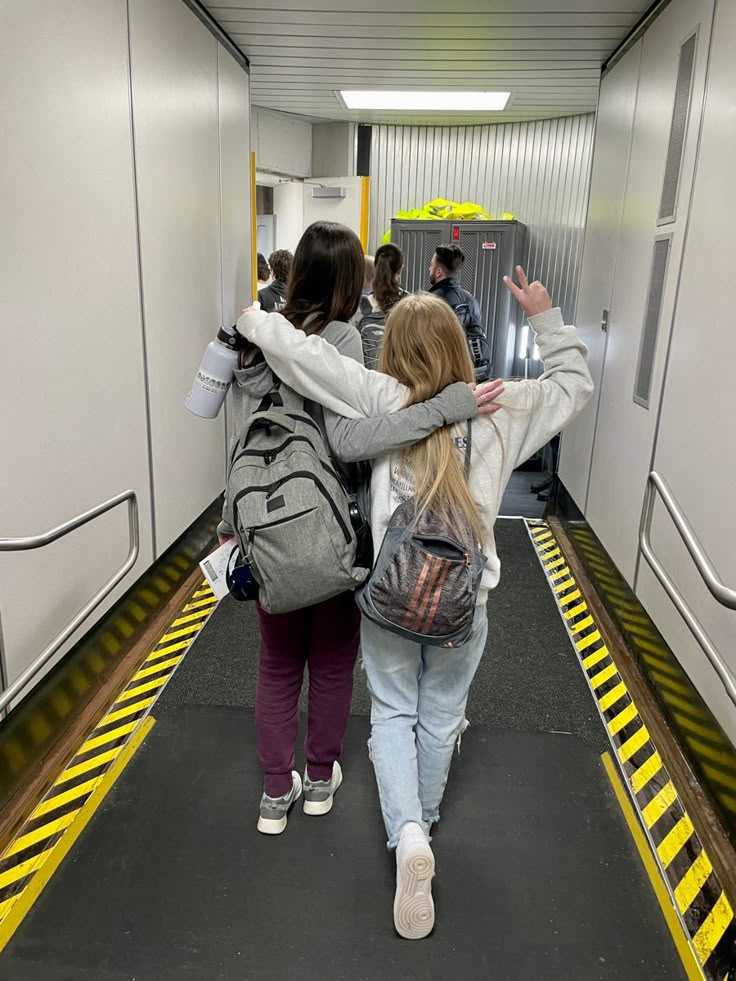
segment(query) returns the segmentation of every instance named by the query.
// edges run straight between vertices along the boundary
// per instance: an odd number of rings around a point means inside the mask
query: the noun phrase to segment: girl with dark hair
[[[258,753],[265,779],[258,824],[261,833],[280,834],[285,828],[290,807],[304,793],[304,813],[323,815],[332,809],[333,797],[342,781],[340,757],[351,701],[353,677],[359,642],[359,617],[352,591],[313,606],[285,614],[270,614],[258,607],[261,640],[255,714]],[[284,315],[302,335],[318,335],[343,355],[362,364],[361,339],[347,321],[360,300],[364,274],[363,252],[357,236],[345,226],[330,222],[316,222],[307,229],[297,247],[292,264]],[[318,425],[333,456],[345,461],[366,460],[415,443],[445,425],[467,419],[478,412],[475,397],[466,384],[452,384],[428,401],[369,419],[345,418],[310,401],[302,404]],[[248,345],[241,355],[232,390],[236,437],[267,395],[278,388],[285,405],[301,405],[303,400],[271,372],[258,349]],[[306,664],[309,668],[309,694],[304,781],[294,767],[298,721],[298,702]],[[342,468],[347,488],[358,491],[357,467]],[[233,535],[225,520],[218,530],[222,539]]]
[[[403,255],[399,247],[392,243],[386,243],[377,250],[374,258],[376,271],[374,280],[373,293],[378,308],[387,315],[393,307],[406,293],[399,284],[403,266]]]
[[[408,295],[400,286],[400,279],[403,268],[403,255],[399,247],[392,243],[386,243],[378,248],[374,256],[375,272],[372,292],[362,297],[359,306],[349,322],[359,329],[364,318],[381,313],[385,317],[402,297]]]
[[[257,255],[257,276],[259,289],[267,286],[271,276],[271,271],[264,255],[259,252]]]

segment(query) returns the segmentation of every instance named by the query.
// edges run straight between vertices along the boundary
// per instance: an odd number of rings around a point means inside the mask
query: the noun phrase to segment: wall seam
[[[134,110],[132,69],[132,54],[130,0],[125,0],[126,18],[128,91],[131,146],[131,156],[137,267],[139,294],[145,410],[147,438],[152,553],[154,560],[158,557],[157,548],[156,507],[150,387],[150,382],[146,328],[140,212]]]
[[[220,77],[220,64],[221,48],[218,40],[214,37],[215,49],[216,84],[215,88],[217,128],[218,169],[219,238],[220,294],[220,324],[224,326],[225,316],[224,255],[223,189],[222,172],[222,156]],[[227,468],[229,441],[228,399],[226,398],[223,406],[225,450],[224,457],[224,479],[227,480]]]

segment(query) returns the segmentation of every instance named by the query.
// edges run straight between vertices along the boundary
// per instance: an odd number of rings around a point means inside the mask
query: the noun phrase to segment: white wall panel
[[[351,229],[360,237],[361,203],[361,177],[342,177],[340,178],[316,178],[311,182],[307,182],[303,185],[304,201],[304,229],[316,221],[332,221],[339,222]],[[328,187],[342,187],[346,192],[344,198],[313,198],[313,190],[316,185]]]
[[[701,143],[667,370],[654,468],[665,478],[719,574],[731,588],[736,588],[736,533],[733,529],[732,514],[736,489],[736,455],[732,421],[736,418],[736,387],[733,382],[733,320],[730,301],[723,302],[733,277],[733,251],[729,246],[736,223],[736,186],[733,179],[733,162],[736,158],[736,64],[733,57],[733,40],[736,35],[736,5],[718,3]],[[656,505],[652,542],[659,558],[735,675],[736,671],[736,613],[718,604],[705,587],[662,504]],[[731,740],[736,743],[736,711],[695,640],[642,558],[637,593]]]
[[[250,134],[249,78],[243,69],[222,46],[218,44],[218,122],[220,163],[222,284],[221,321],[224,325],[235,323],[243,307],[249,305],[253,296]],[[224,410],[226,426],[226,450],[231,436],[233,415],[229,395]],[[225,459],[225,475],[227,471],[227,459]]]
[[[475,202],[497,217],[508,211],[528,226],[528,273],[543,280],[568,320],[573,317],[583,239],[594,125],[594,116],[589,114],[503,125],[451,127],[373,126],[371,157],[371,197],[369,250],[374,252],[397,210],[416,208],[436,198]]]
[[[352,123],[325,123],[312,126],[312,174],[333,177],[355,174],[355,159],[356,125]]]
[[[225,440],[223,417],[203,421],[188,413],[183,404],[204,348],[216,332],[221,320],[220,221],[218,136],[217,42],[181,0],[130,0],[130,34],[133,87],[133,109],[140,225],[145,327],[150,392],[156,544],[159,555],[222,490]]]
[[[565,430],[563,435],[559,471],[561,479],[581,510],[585,510],[595,427],[607,334],[601,328],[603,309],[610,309],[627,177],[641,52],[640,40],[602,80],[596,124],[590,195],[576,316],[577,329],[589,350],[589,365],[595,385],[595,394],[583,411]]]
[[[222,237],[222,323],[234,324],[243,307],[249,304],[253,296],[252,271],[252,256],[251,189],[249,80],[244,70],[222,46],[218,45],[219,128]]]
[[[152,558],[142,338],[137,269],[125,0],[26,0],[4,5],[0,38],[0,130],[4,135],[0,164],[0,223],[3,247],[0,268],[0,516],[0,537],[26,536],[46,530],[131,487],[139,496],[142,542],[140,561],[113,598],[130,586]],[[124,507],[40,551],[0,556],[0,601],[11,680],[35,657],[124,561],[129,544]]]
[[[256,153],[256,159],[259,170],[301,178],[310,176],[312,172],[312,124],[285,113],[274,112],[254,107],[252,120],[251,141]]]
[[[274,212],[276,219],[276,248],[288,250],[294,252],[304,230],[304,183],[295,181],[283,181],[274,186],[273,192]]]
[[[657,413],[681,256],[687,208],[679,208],[676,222],[666,226],[656,225],[662,189],[681,43],[697,26],[700,32],[693,81],[690,113],[680,183],[680,201],[689,200],[702,107],[713,0],[672,0],[643,37],[640,74],[628,182],[608,336],[586,517],[624,577],[632,585],[636,561],[638,530],[646,478],[650,467]],[[650,276],[655,235],[671,233],[672,239],[655,353],[649,409],[632,401]]]

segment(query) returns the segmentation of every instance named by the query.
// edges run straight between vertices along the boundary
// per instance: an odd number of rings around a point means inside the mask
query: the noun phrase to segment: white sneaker
[[[302,782],[300,776],[296,771],[292,771],[292,788],[289,793],[279,798],[273,798],[263,794],[260,806],[260,814],[257,826],[258,831],[264,834],[273,835],[281,834],[286,829],[289,810],[302,794]]]
[[[327,814],[332,808],[334,800],[334,795],[341,784],[343,779],[342,771],[339,763],[334,761],[331,781],[311,781],[305,767],[304,784],[304,800],[303,809],[305,814],[314,816]]]
[[[394,921],[397,932],[406,939],[423,939],[433,930],[435,914],[431,890],[431,885],[435,872],[434,856],[426,836],[421,826],[415,823],[408,823],[403,828],[396,852],[397,872],[397,883],[394,904]]]

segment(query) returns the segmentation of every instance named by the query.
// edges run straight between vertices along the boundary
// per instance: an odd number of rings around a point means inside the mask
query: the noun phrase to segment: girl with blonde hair
[[[469,688],[483,653],[488,629],[486,606],[487,594],[499,581],[500,565],[492,532],[505,487],[514,468],[544,445],[582,409],[594,389],[586,361],[587,352],[574,327],[564,325],[559,308],[553,309],[546,289],[539,281],[529,284],[522,267],[516,267],[520,285],[504,280],[528,316],[546,369],[539,378],[488,387],[488,397],[501,408],[470,423],[442,427],[404,451],[383,454],[373,463],[371,525],[377,555],[394,511],[412,497],[419,512],[430,510],[452,526],[472,529],[486,557],[470,635],[465,643],[452,649],[423,644],[386,630],[364,615],[361,626],[361,648],[372,700],[371,750],[389,848],[396,849],[397,881],[394,903],[394,924],[400,935],[413,940],[426,936],[435,924],[431,888],[435,865],[428,832],[437,821],[455,745],[466,725],[465,710]],[[380,372],[371,372],[346,359],[318,337],[306,337],[277,314],[246,311],[237,329],[261,350],[271,368],[295,390],[348,418],[371,417],[425,400],[452,383],[474,381],[464,332],[451,308],[442,300],[424,293],[400,299],[388,316]],[[468,478],[462,462],[469,456]]]

